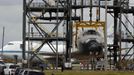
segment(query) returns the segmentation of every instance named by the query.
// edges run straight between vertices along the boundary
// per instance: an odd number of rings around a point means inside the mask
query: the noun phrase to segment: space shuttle
[[[103,52],[104,43],[104,39],[97,30],[91,29],[89,30],[87,30],[82,33],[83,34],[80,34],[78,38],[79,38],[77,43],[78,45],[78,49],[80,52],[81,53],[89,55],[89,53],[98,53],[98,54]]]
[[[77,49],[73,50],[71,50],[71,54],[74,59],[76,57],[74,56],[79,56],[83,55],[88,56],[92,53],[94,53],[101,54],[103,51],[103,45],[104,41],[102,37],[98,31],[93,29],[91,29],[83,31],[81,34],[80,33],[77,42],[77,47],[78,45]],[[15,56],[19,57],[17,58],[21,60],[22,58],[22,41],[12,41],[10,42],[6,45],[3,47],[3,52],[1,48],[0,51],[3,55],[3,57],[11,59],[14,59],[14,55]],[[41,49],[39,52],[39,54],[41,54],[43,58],[50,57],[52,56],[50,55],[54,55],[54,53],[51,49],[46,43]],[[26,56],[28,52],[30,52],[34,51],[34,47],[35,49],[39,47],[40,45],[39,43],[35,42],[32,43],[32,48],[29,48],[33,50],[29,50],[28,45],[29,45],[27,41],[26,44]],[[58,45],[58,54],[64,54],[66,50],[64,49],[66,48],[64,44],[62,43]],[[57,44],[53,45],[56,49],[56,45]]]

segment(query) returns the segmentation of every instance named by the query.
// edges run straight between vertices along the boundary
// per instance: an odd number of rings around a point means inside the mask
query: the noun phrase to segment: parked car
[[[17,67],[15,71],[15,75],[18,75],[22,70],[23,72],[23,68],[19,67]]]
[[[44,72],[43,72],[39,70],[26,69],[24,69],[23,72],[22,72],[18,75],[45,75]]]
[[[6,66],[4,65],[0,65],[0,75],[4,75],[4,68],[6,68]]]
[[[5,75],[14,75],[15,73],[16,68],[20,66],[19,65],[11,64],[6,64],[6,68],[4,70]]]

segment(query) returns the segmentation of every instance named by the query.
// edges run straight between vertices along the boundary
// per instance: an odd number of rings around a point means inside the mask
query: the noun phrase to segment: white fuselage
[[[22,46],[22,41],[12,41],[10,42],[6,45],[3,47],[3,52],[0,48],[0,52],[2,52],[4,58],[9,58],[14,59],[14,56],[17,56],[18,58],[18,59],[22,60],[22,51],[23,53]],[[33,45],[31,47],[30,44],[28,48],[28,42],[26,42],[26,48],[25,55],[26,53],[26,58],[28,58],[28,52],[31,53],[29,52],[34,52],[40,45],[40,44],[35,42],[31,44]],[[39,53],[51,54],[54,53],[51,49],[46,43],[40,50]],[[58,45],[58,53],[63,53],[64,49],[64,45],[60,44],[62,45]],[[42,57],[50,57],[46,55],[45,55]],[[56,45],[53,45],[55,48],[56,50]],[[54,51],[56,52],[55,49]]]

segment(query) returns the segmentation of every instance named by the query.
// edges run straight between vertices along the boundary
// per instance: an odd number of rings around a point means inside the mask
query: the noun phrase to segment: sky
[[[23,0],[0,0],[0,49],[1,47],[2,39],[3,27],[5,27],[5,37],[4,44],[6,44],[10,41],[16,40],[20,41],[18,40],[22,40],[22,5],[23,1],[22,3]]]

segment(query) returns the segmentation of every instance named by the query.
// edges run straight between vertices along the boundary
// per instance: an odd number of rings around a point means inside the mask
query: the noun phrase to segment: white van
[[[19,67],[19,65],[14,65],[16,64],[8,63],[10,64],[6,64],[6,68],[4,70],[5,75],[14,75],[15,73],[16,67]]]

